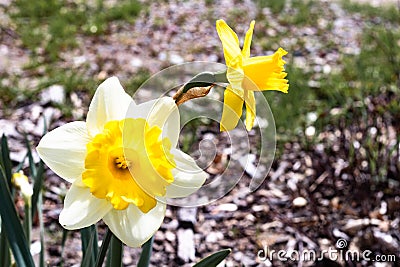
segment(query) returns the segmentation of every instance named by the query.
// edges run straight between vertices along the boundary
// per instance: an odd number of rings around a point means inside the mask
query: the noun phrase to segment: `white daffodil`
[[[57,175],[72,183],[65,199],[64,206],[59,218],[60,224],[67,229],[80,229],[91,225],[102,219],[119,239],[129,246],[138,247],[147,241],[159,228],[164,218],[166,206],[164,198],[184,197],[194,193],[205,181],[208,175],[198,167],[190,156],[176,149],[180,127],[178,108],[172,98],[166,97],[137,105],[124,90],[116,77],[112,77],[103,82],[98,88],[90,105],[86,122],[80,121],[68,123],[46,134],[39,143],[37,150],[40,157]]]

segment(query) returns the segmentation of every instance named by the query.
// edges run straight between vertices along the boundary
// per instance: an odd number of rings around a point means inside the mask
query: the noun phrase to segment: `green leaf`
[[[81,266],[86,266],[90,267],[94,266],[98,251],[97,240],[97,232],[95,224],[80,230],[81,234],[82,247],[83,257],[83,261]],[[82,265],[85,263],[87,265]],[[84,262],[89,261],[86,263]]]
[[[35,163],[32,155],[32,151],[30,145],[30,143],[26,134],[25,135],[25,140],[26,146],[28,153],[29,165],[32,177],[36,177],[37,173],[37,171]]]
[[[138,262],[137,267],[148,267],[150,263],[150,259],[152,252],[152,248],[154,237],[153,235],[142,247],[142,252],[140,258]]]
[[[11,180],[12,175],[11,171],[12,167],[10,158],[9,157],[9,151],[7,139],[3,133],[1,140],[0,152],[0,166],[5,170],[6,176],[6,182],[8,189],[12,189]],[[8,242],[4,223],[1,223],[1,216],[0,219],[1,230],[0,235],[0,266],[11,266],[11,259],[9,242]]]
[[[96,232],[95,227],[93,230],[94,225],[90,226],[81,230],[82,240],[82,248],[84,253],[83,254],[84,256],[81,265],[81,267],[92,267],[96,256],[96,254],[94,254],[93,247],[94,239],[95,241]],[[87,235],[90,235],[90,239],[86,241]],[[85,244],[86,242],[86,246],[84,246]]]
[[[39,257],[39,267],[45,267],[45,259],[44,254],[45,250],[44,233],[43,215],[42,212],[42,195],[39,195],[37,205],[38,216],[39,220],[40,234],[40,239],[41,249]]]
[[[12,166],[10,158],[10,153],[8,145],[7,137],[3,134],[1,140],[1,151],[0,164],[3,168],[5,175],[7,179],[8,188],[11,190],[12,186],[11,182],[12,176]]]
[[[39,196],[40,196],[43,185],[44,175],[43,177],[44,171],[44,165],[42,161],[43,160],[40,160],[36,169],[37,170],[36,175],[34,178],[33,192],[32,199],[32,216],[35,216],[36,208],[38,207],[37,203],[38,203]]]
[[[217,252],[203,259],[199,262],[192,267],[215,267],[221,262],[230,254],[231,250],[232,249],[226,249]]]
[[[111,238],[113,234],[112,233],[108,228],[105,236],[101,246],[100,251],[96,260],[96,262],[95,266],[98,267],[102,267],[107,251],[109,247]]]
[[[20,171],[24,167],[24,163],[27,157],[28,157],[28,153],[27,152],[23,159],[18,165],[15,170],[15,173]]]
[[[43,135],[45,135],[47,133],[48,129],[47,125],[46,118],[45,116],[42,117],[43,119],[44,124],[43,127],[44,125],[43,130]]]
[[[122,243],[113,233],[111,240],[111,246],[108,254],[107,265],[105,266],[114,267],[122,267],[123,246],[123,244]]]
[[[4,225],[4,229],[6,234],[17,265],[20,267],[33,267],[35,266],[29,249],[29,245],[26,240],[22,226],[17,215],[11,195],[8,187],[3,168],[0,165],[0,213],[2,220],[2,225]]]
[[[2,224],[1,226],[0,239],[0,266],[11,266],[10,248],[9,245],[5,232],[5,228]],[[0,218],[0,223],[1,221],[1,216]]]

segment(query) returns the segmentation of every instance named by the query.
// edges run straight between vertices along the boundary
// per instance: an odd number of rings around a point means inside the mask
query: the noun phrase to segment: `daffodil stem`
[[[27,244],[31,245],[30,244],[30,240],[32,225],[31,206],[30,199],[31,198],[27,199],[26,200],[24,207],[25,216],[23,224],[24,225],[24,229],[27,242]]]
[[[223,71],[214,73],[215,81],[215,83],[229,83],[228,79],[227,78],[227,70]]]
[[[203,72],[196,75],[188,82],[184,85],[182,93],[186,93],[189,89],[196,87],[204,87],[214,85],[217,83],[226,83],[230,82],[227,80],[226,73],[227,75],[226,69],[225,71],[212,73],[214,72]]]
[[[120,267],[122,266],[123,246],[122,242],[114,235],[112,235],[111,242],[110,255],[109,253],[110,259],[110,266],[113,267]]]
[[[215,78],[214,73],[210,72],[203,72],[196,75],[188,82],[184,85],[182,92],[184,94],[189,90],[192,88],[197,87],[204,87],[212,85],[215,83]]]

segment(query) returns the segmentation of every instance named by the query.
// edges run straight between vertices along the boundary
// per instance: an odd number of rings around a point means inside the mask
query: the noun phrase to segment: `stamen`
[[[122,157],[117,157],[114,161],[116,164],[117,168],[124,169],[124,170],[130,167],[131,166],[131,162],[126,160],[124,156],[120,156]]]

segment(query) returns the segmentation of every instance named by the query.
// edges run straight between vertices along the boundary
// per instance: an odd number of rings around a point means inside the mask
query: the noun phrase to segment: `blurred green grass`
[[[94,2],[81,1],[37,0],[39,1],[21,0],[16,0],[14,12],[11,12],[11,16],[16,24],[24,46],[32,51],[33,55],[37,55],[39,49],[45,49],[44,58],[45,62],[50,62],[58,60],[60,51],[77,46],[76,34],[80,33],[86,35],[100,35],[105,33],[109,22],[120,20],[131,23],[141,10],[141,4],[135,0],[129,0],[119,1],[114,6],[106,7],[103,1],[92,1]]]
[[[21,40],[23,47],[29,51],[29,62],[24,68],[23,73],[17,73],[10,75],[5,72],[0,72],[0,80],[6,79],[7,83],[0,83],[0,102],[7,108],[3,111],[7,117],[14,109],[28,101],[38,101],[39,93],[44,89],[53,84],[58,84],[63,86],[67,95],[66,102],[59,107],[67,119],[72,113],[72,107],[69,96],[73,92],[81,92],[91,95],[99,82],[92,77],[88,77],[87,72],[89,68],[89,63],[84,64],[78,68],[68,69],[60,64],[63,60],[62,53],[78,47],[79,37],[92,36],[100,36],[107,33],[111,23],[132,23],[144,7],[136,0],[125,0],[119,1],[110,6],[106,6],[103,1],[92,1],[40,0],[36,1],[24,0],[15,0],[11,6],[2,6],[4,12],[10,15],[13,29]],[[149,72],[145,70],[139,70],[137,75],[128,80],[124,85],[130,89],[131,93],[139,87],[141,83],[149,77]],[[29,81],[31,76],[34,82]],[[29,80],[26,82],[20,81]]]
[[[299,142],[304,150],[314,150],[317,144],[323,144],[329,156],[345,158],[349,163],[348,172],[357,176],[362,171],[375,187],[379,183],[398,183],[398,175],[400,168],[397,151],[400,143],[398,132],[400,127],[400,12],[397,6],[370,7],[372,6],[342,0],[341,5],[345,12],[362,20],[363,26],[361,35],[357,41],[361,44],[359,53],[349,54],[339,53],[339,71],[322,72],[316,73],[311,70],[295,67],[294,60],[298,53],[303,54],[304,45],[300,39],[293,47],[286,47],[280,43],[282,39],[289,36],[281,32],[275,36],[264,37],[260,34],[256,37],[263,42],[263,49],[272,51],[276,49],[275,45],[279,44],[289,51],[286,69],[290,86],[288,94],[278,94],[271,92],[263,92],[274,115],[277,131],[277,159],[283,152],[285,142]],[[317,25],[320,19],[330,18],[328,13],[321,12],[320,1],[280,1],[261,0],[256,2],[261,9],[267,7],[281,23],[290,22],[291,26],[316,28],[316,34],[323,34]],[[337,136],[337,143],[332,143],[328,138],[319,136],[320,132],[326,136],[327,132]],[[312,126],[315,130],[315,135],[311,137],[305,135],[306,128]],[[327,40],[325,50],[337,49]],[[289,7],[295,11],[289,19],[288,12],[283,11]],[[313,114],[317,121],[310,121],[307,114]],[[388,139],[392,130],[398,134]],[[332,22],[328,22],[327,30],[332,28]],[[269,23],[266,19],[263,23],[268,27]],[[336,145],[338,149],[331,149]]]
[[[270,92],[264,92],[276,119],[277,130],[285,140],[294,136],[306,126],[305,115],[310,112],[317,112],[320,126],[328,125],[335,120],[330,116],[324,115],[334,108],[343,108],[341,114],[346,114],[346,109],[352,109],[355,102],[359,101],[366,108],[364,99],[390,94],[390,105],[381,111],[390,116],[397,116],[399,109],[400,62],[400,11],[395,7],[388,7],[374,8],[365,4],[353,4],[343,1],[343,7],[347,12],[363,16],[365,27],[360,40],[361,50],[358,55],[340,54],[341,72],[321,73],[317,76],[309,71],[294,66],[293,60],[296,56],[293,51],[289,51],[289,61],[286,66],[287,76],[290,85],[288,94],[274,94]],[[299,10],[304,19],[293,19],[291,23],[311,26],[316,25],[315,21],[324,16],[320,9],[310,7],[317,4],[317,1],[292,1],[292,6]],[[259,0],[259,5],[269,8],[273,11],[278,13],[282,11],[284,4],[278,4],[277,1]],[[278,35],[269,39],[269,44],[279,43],[279,39],[287,36]],[[273,50],[276,48],[266,44],[265,50]],[[310,80],[317,82],[315,87],[309,85]],[[285,13],[277,15],[285,17]],[[353,123],[350,118],[348,124]],[[268,25],[268,21],[264,22]]]

